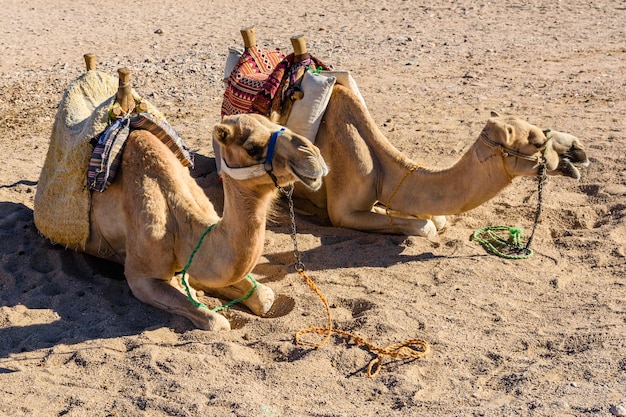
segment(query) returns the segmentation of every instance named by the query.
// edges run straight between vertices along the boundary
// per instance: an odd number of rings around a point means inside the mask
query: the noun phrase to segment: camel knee
[[[202,306],[197,306],[178,288],[169,281],[147,278],[131,278],[126,280],[134,296],[141,301],[152,306],[162,310],[188,318],[196,327],[204,330],[213,331],[230,330],[230,324],[226,318],[221,315]]]

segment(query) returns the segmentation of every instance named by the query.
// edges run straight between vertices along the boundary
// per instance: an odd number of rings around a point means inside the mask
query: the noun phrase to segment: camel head
[[[254,181],[260,184],[276,182],[276,185],[283,186],[298,180],[313,190],[318,190],[322,184],[322,177],[328,173],[328,169],[320,153],[319,149],[306,138],[270,121],[266,117],[256,114],[239,114],[224,117],[221,123],[215,126],[213,133],[213,139],[220,145],[221,165],[222,172],[237,180],[247,180]]]
[[[513,176],[533,176],[538,174],[540,162],[545,161],[547,175],[562,175],[576,179],[580,179],[580,173],[575,165],[586,167],[589,163],[581,141],[575,136],[549,129],[542,129],[514,116],[501,116],[492,111],[491,117],[481,133],[480,137],[490,148],[498,148],[503,156],[506,169]],[[487,155],[480,156],[481,160],[490,157]]]

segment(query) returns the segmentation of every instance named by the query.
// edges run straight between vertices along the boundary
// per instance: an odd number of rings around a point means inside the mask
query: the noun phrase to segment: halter
[[[511,259],[525,259],[533,255],[534,251],[530,248],[542,209],[543,185],[547,178],[546,169],[546,159],[544,154],[548,147],[544,145],[543,152],[539,151],[536,155],[527,155],[512,149],[506,147],[489,139],[483,130],[480,135],[480,139],[490,147],[499,149],[501,154],[503,166],[505,157],[512,156],[522,159],[535,162],[538,166],[537,178],[538,190],[538,199],[532,231],[525,246],[521,246],[521,229],[498,226],[487,227],[476,231],[472,236],[472,239],[478,241],[490,250],[500,256]],[[492,233],[492,230],[509,230],[513,244],[509,244],[509,242]],[[497,242],[497,244],[508,249],[512,253],[504,253],[498,249],[487,240],[480,236],[486,232],[489,236],[489,238]],[[511,178],[505,167],[510,182]]]
[[[273,164],[273,160],[277,138],[285,129],[282,128],[272,133],[268,146],[266,157],[264,162],[246,167],[229,167],[223,158],[221,160],[221,171],[225,173],[232,178],[236,180],[245,180],[259,177],[267,173],[272,177]]]
[[[488,137],[484,131],[482,131],[479,137],[490,147],[500,149],[502,157],[513,156],[522,159],[535,162],[539,164],[545,163],[545,159],[542,153],[531,155],[527,155],[515,150],[505,147],[505,146],[491,140]],[[548,148],[545,146],[544,150]]]

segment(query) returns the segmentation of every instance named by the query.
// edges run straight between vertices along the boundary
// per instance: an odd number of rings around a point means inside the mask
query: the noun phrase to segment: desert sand
[[[139,1],[119,4],[81,0],[4,0],[0,17],[0,416],[612,416],[626,408],[626,78],[626,4],[623,0],[572,1],[328,1]],[[530,233],[537,204],[536,181],[518,178],[496,198],[464,214],[448,217],[449,227],[435,239],[375,234],[336,228],[313,218],[296,216],[298,245],[306,271],[329,300],[334,324],[381,346],[421,337],[431,345],[429,356],[418,360],[384,358],[378,377],[368,378],[366,371],[373,354],[338,335],[318,350],[296,345],[293,336],[299,329],[325,325],[324,306],[295,271],[289,212],[282,204],[268,224],[264,255],[253,274],[281,295],[273,315],[261,319],[236,306],[225,313],[234,330],[214,333],[194,329],[190,322],[139,302],[129,291],[121,267],[54,245],[38,234],[33,222],[33,201],[58,103],[67,85],[84,71],[83,53],[96,53],[98,69],[116,75],[117,68],[130,67],[134,89],[158,107],[197,155],[194,175],[219,209],[222,189],[217,179],[210,133],[220,117],[223,69],[229,46],[242,46],[240,29],[255,26],[259,45],[291,52],[290,37],[305,34],[309,51],[329,66],[352,71],[372,116],[393,145],[418,162],[433,167],[448,167],[474,142],[492,110],[523,117],[534,124],[574,134],[584,142],[591,163],[579,181],[552,176],[544,187],[543,209],[533,242],[534,256],[522,261],[496,257],[468,238],[474,230],[491,225],[518,226]],[[221,302],[206,296],[209,305]]]

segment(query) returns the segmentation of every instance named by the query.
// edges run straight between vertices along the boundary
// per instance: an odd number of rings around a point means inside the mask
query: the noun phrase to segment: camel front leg
[[[429,219],[421,219],[414,217],[402,216],[404,217],[388,217],[384,210],[380,212],[366,211],[356,211],[336,213],[331,213],[329,209],[330,220],[334,226],[364,231],[380,233],[410,235],[416,235],[426,237],[435,237],[438,233],[438,229],[434,222]]]
[[[249,298],[240,302],[257,315],[262,316],[268,312],[274,303],[275,297],[273,290],[268,286],[257,282],[257,287]],[[214,288],[206,289],[206,292],[217,297],[232,300],[238,299],[244,297],[253,288],[254,283],[247,277],[232,285],[219,288]]]
[[[140,277],[129,277],[127,274],[127,280],[134,296],[144,303],[148,304],[160,309],[188,318],[195,326],[204,330],[216,331],[223,330],[230,330],[230,324],[226,318],[221,315],[206,308],[195,307],[187,297],[173,282],[177,278],[167,281],[159,279]]]
[[[433,222],[438,232],[441,232],[445,227],[447,223],[446,216],[442,215],[424,216],[416,216],[396,211],[392,209],[388,210],[382,205],[373,205],[372,212],[379,214],[384,215],[388,217],[391,216],[392,218],[391,222],[395,225],[396,218],[415,219],[429,220]]]

